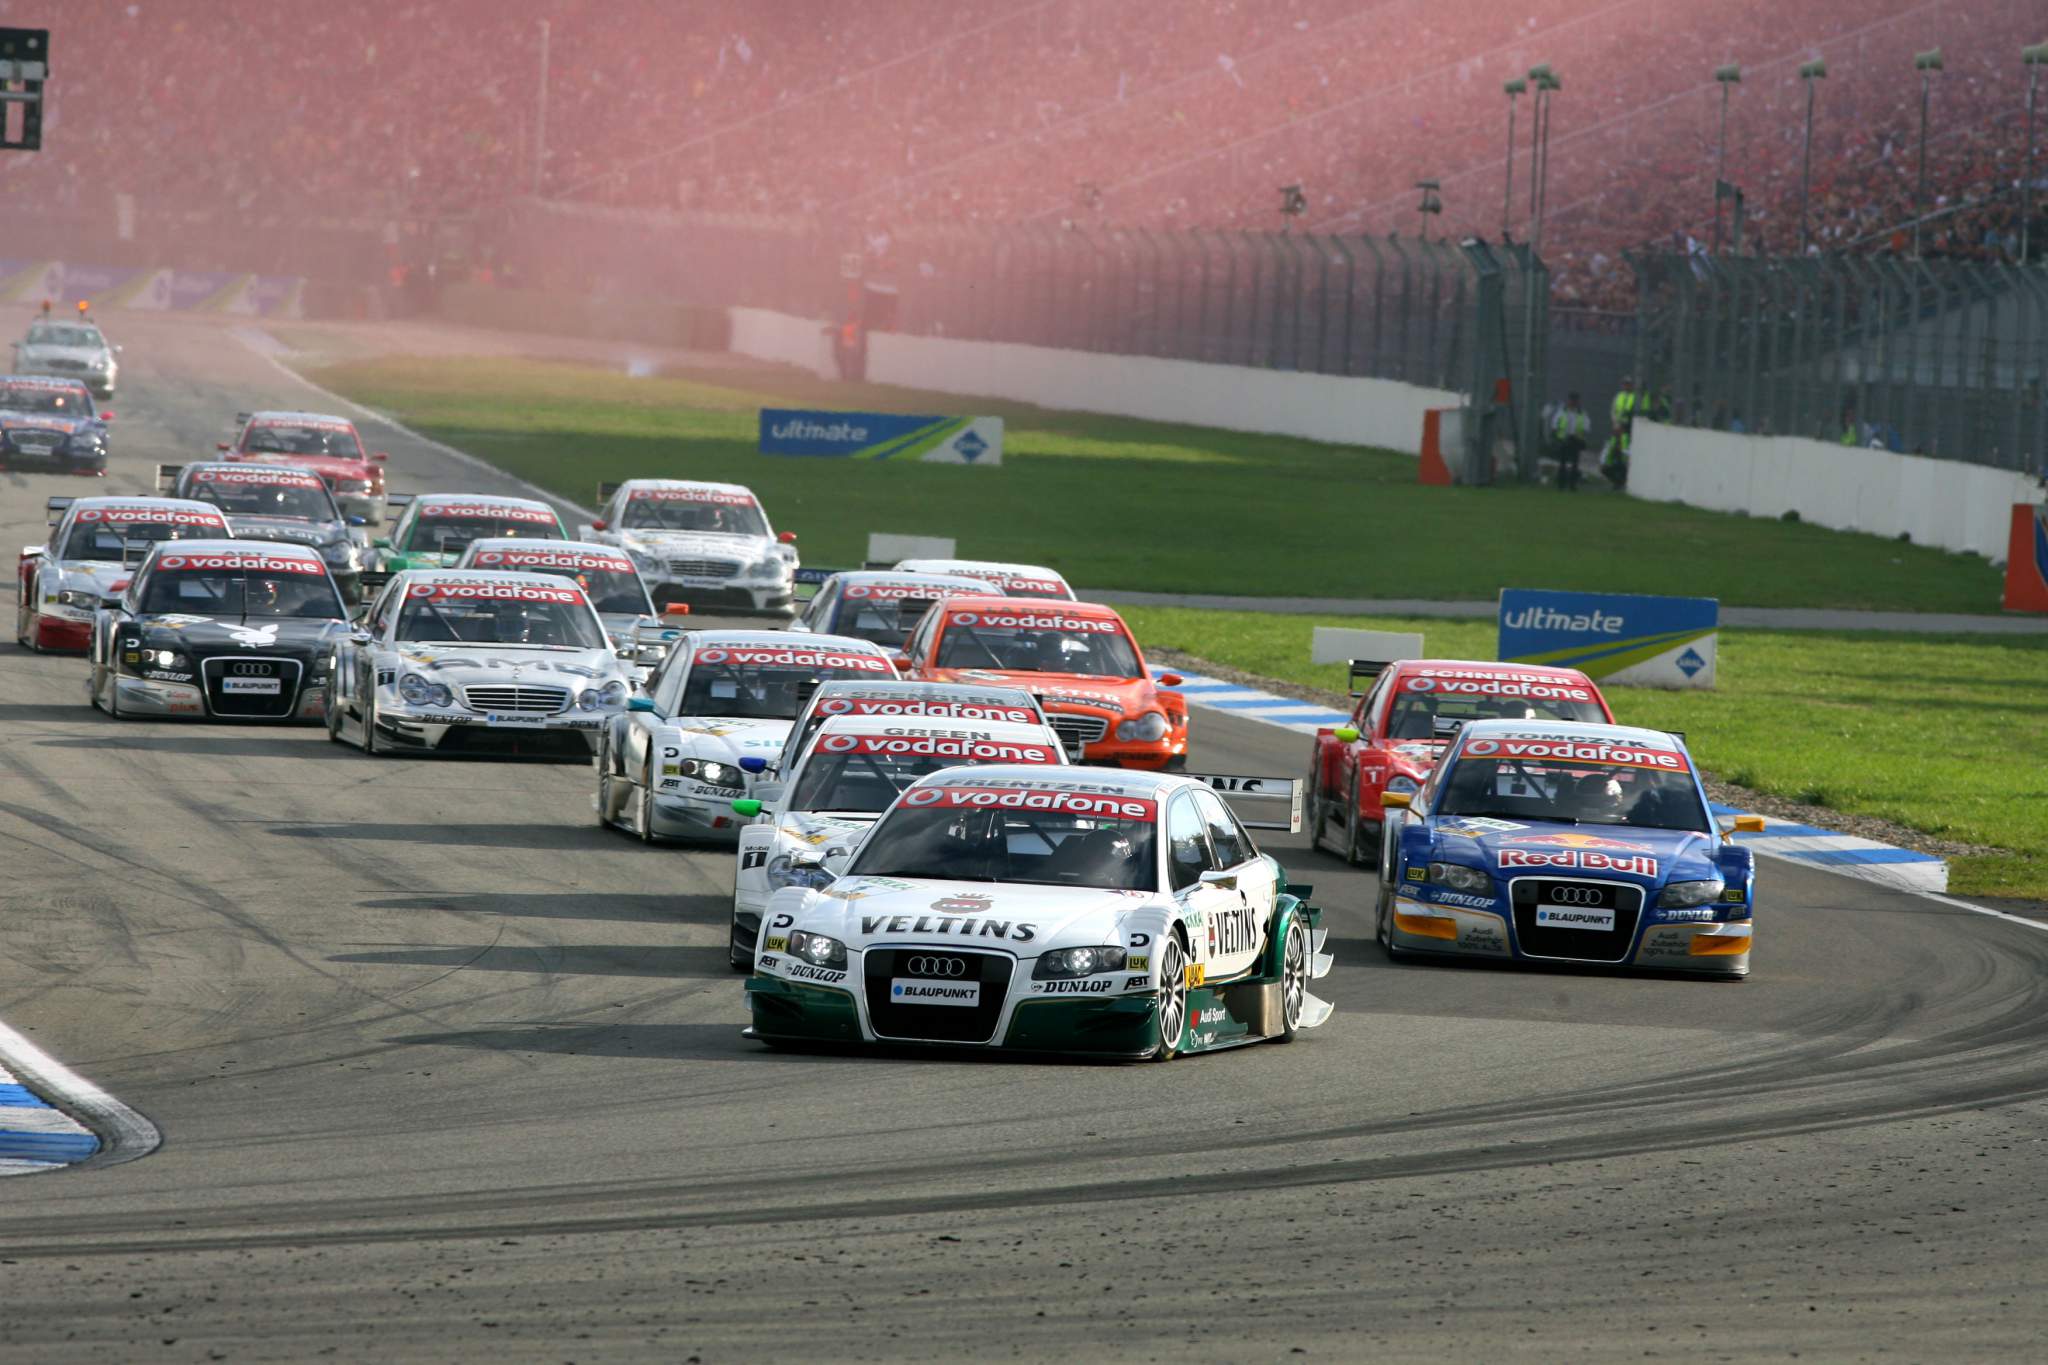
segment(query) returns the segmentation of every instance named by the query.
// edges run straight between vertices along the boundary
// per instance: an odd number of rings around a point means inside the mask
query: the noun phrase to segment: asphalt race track
[[[1739,984],[1476,967],[1389,966],[1368,936],[1371,880],[1287,837],[1267,842],[1330,911],[1334,1020],[1300,1041],[1151,1066],[778,1054],[743,1040],[740,981],[724,964],[731,854],[648,848],[593,823],[590,770],[579,764],[367,759],[318,730],[113,721],[87,707],[79,660],[0,649],[0,1019],[151,1118],[166,1142],[146,1159],[0,1182],[0,1359],[388,1359],[1105,1358],[1210,1360],[1569,1357],[2039,1358],[2047,1348],[2048,932],[1774,861],[1763,866],[1757,975]],[[215,324],[127,316],[111,327],[126,347],[112,491],[146,490],[154,461],[207,454],[237,408],[322,404]],[[1298,774],[1305,739],[1202,712],[1198,769]],[[491,486],[494,481],[389,431],[396,489]],[[11,547],[42,540],[42,498],[88,485],[0,475],[0,520]]]

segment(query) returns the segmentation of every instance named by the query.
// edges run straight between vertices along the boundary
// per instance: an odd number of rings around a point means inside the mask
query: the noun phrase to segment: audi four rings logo
[[[965,960],[949,957],[915,956],[909,959],[908,966],[911,973],[916,976],[956,978],[964,975],[966,968]]]
[[[1593,907],[1599,906],[1604,899],[1604,894],[1597,889],[1576,887],[1555,887],[1550,889],[1551,904]]]
[[[230,666],[230,671],[236,676],[268,676],[270,670],[268,665],[254,662],[242,661],[235,661]]]

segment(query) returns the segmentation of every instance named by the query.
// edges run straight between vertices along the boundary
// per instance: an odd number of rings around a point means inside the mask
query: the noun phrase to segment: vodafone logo
[[[1651,768],[1677,772],[1687,771],[1687,763],[1676,751],[1655,750],[1600,741],[1545,741],[1476,739],[1467,743],[1464,753],[1469,756],[1594,763]]]
[[[1060,761],[1057,751],[1049,746],[933,735],[911,736],[879,736],[835,735],[819,746],[829,752],[889,756],[933,757],[993,763],[1054,764]]]
[[[413,584],[408,591],[408,596],[415,599],[436,598],[458,600],[493,600],[571,604],[581,603],[584,599],[579,591],[567,585],[560,587],[518,584],[464,583],[430,582]]]
[[[913,807],[924,807],[934,805],[945,799],[947,793],[943,788],[932,787],[915,789],[903,798],[903,805]]]
[[[903,799],[906,805],[954,808],[1029,810],[1133,820],[1150,820],[1156,817],[1157,803],[1136,798],[1071,792],[985,789],[981,788],[940,786],[916,789]]]
[[[859,742],[858,737],[850,735],[831,735],[824,738],[820,743],[820,748],[828,752],[849,752],[854,750]]]
[[[475,565],[495,567],[609,571],[622,572],[631,570],[630,562],[622,558],[570,552],[528,551],[523,552],[485,551],[475,557]]]
[[[821,714],[830,715],[850,714],[853,710],[853,702],[843,699],[830,699],[820,704],[818,709]]]
[[[283,472],[255,471],[227,468],[197,470],[193,475],[194,481],[213,484],[280,487],[317,488],[322,486],[321,481],[312,475]]]
[[[756,501],[751,493],[705,488],[636,488],[629,495],[629,501],[676,502],[700,503],[731,506],[754,506]]]
[[[1007,613],[994,614],[969,612],[959,614],[953,618],[955,624],[966,627],[978,626],[1033,630],[1054,630],[1089,633],[1119,633],[1121,628],[1117,620],[1058,615]]]
[[[880,583],[848,585],[843,596],[850,600],[902,601],[909,599],[932,599],[973,594],[976,590],[958,586]]]
[[[240,554],[202,555],[173,554],[164,556],[157,561],[157,570],[165,572],[279,572],[318,575],[324,571],[320,561],[269,555],[244,555]]]
[[[774,666],[843,669],[884,672],[892,671],[887,659],[879,655],[826,653],[821,651],[771,647],[735,648],[714,647],[701,650],[695,661],[706,664],[731,664],[741,666]]]
[[[126,524],[203,526],[226,529],[227,523],[219,513],[166,507],[159,505],[138,504],[86,508],[77,512],[77,520],[82,523],[106,521]]]
[[[472,502],[431,504],[421,509],[421,516],[434,519],[473,518],[491,518],[540,524],[553,524],[555,519],[552,513],[545,510],[514,505]]]
[[[1416,693],[1437,692],[1446,695],[1494,696],[1593,701],[1593,695],[1589,688],[1551,682],[1540,682],[1493,677],[1455,678],[1427,676],[1409,678],[1405,685],[1406,690]]]

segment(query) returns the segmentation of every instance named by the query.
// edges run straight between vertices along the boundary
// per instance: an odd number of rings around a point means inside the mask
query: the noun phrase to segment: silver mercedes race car
[[[761,796],[734,800],[733,811],[752,822],[741,828],[730,939],[731,963],[739,971],[752,968],[762,909],[773,892],[791,886],[825,886],[838,875],[873,823],[913,781],[944,768],[985,764],[1064,764],[1065,754],[1059,737],[1043,721],[1027,724],[877,716],[837,716],[826,719],[771,792],[764,782]]]
[[[1226,789],[1235,803],[1286,804],[1289,816],[1258,827],[1299,828],[1300,782],[1042,766],[993,766],[938,771],[907,789],[861,843],[845,875],[821,887],[788,886],[769,897],[748,992],[752,1037],[774,1044],[857,1043],[931,1044],[1160,1059],[1265,1040],[1288,1042],[1332,1013],[1310,988],[1331,966],[1317,912],[1275,861],[1256,850],[1245,822],[1218,793]]]
[[[77,320],[40,320],[32,324],[21,342],[15,344],[13,372],[24,375],[44,375],[83,380],[97,397],[108,398],[115,392],[119,370],[118,354],[122,348],[110,344],[95,324],[82,317]]]
[[[754,493],[738,484],[664,479],[636,479],[600,486],[601,515],[580,530],[580,538],[615,545],[629,554],[647,582],[657,604],[686,603],[693,609],[785,615],[793,610],[797,557],[794,532],[774,533]]]
[[[208,504],[187,500],[116,495],[79,498],[60,496],[47,499],[50,533],[44,545],[22,547],[18,563],[17,642],[30,650],[83,652],[89,648],[96,613],[104,603],[118,598],[153,541],[163,540],[227,538],[233,534],[222,512]]]
[[[632,561],[616,548],[595,542],[575,541],[539,541],[523,538],[487,538],[469,543],[456,567],[547,574],[578,582],[593,603],[615,650],[631,664],[630,672],[636,684],[645,680],[683,630],[688,607],[677,604],[658,614]]]
[[[357,630],[336,643],[333,662],[334,696],[327,713],[329,738],[358,745],[369,754],[398,751],[513,753],[523,755],[589,756],[607,720],[623,713],[632,687],[582,586],[550,575],[439,569],[402,571],[388,583],[365,612]]]
[[[735,842],[742,822],[730,802],[749,795],[754,776],[780,751],[798,710],[820,684],[836,680],[895,678],[895,667],[881,647],[859,640],[761,630],[688,631],[678,640],[627,713],[607,721],[599,747],[595,807],[598,823],[638,833],[643,839],[688,838]]]

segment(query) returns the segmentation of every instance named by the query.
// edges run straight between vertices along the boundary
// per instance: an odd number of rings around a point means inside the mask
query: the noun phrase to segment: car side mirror
[[[113,410],[102,410],[98,415],[99,419],[104,422],[109,422],[115,419],[115,414]]]
[[[589,524],[592,530],[601,531],[609,529],[608,521],[602,518],[598,518],[592,520]]]
[[[782,544],[795,544],[798,538],[796,533],[792,531],[783,531],[777,535],[778,542]]]
[[[1180,687],[1185,680],[1182,676],[1176,673],[1168,672],[1158,675],[1156,680],[1159,685],[1170,688]]]
[[[1763,833],[1766,828],[1766,822],[1763,816],[1752,814],[1738,814],[1723,823],[1724,830],[1731,833]]]
[[[1334,738],[1343,743],[1349,744],[1358,741],[1360,737],[1360,732],[1355,726],[1338,726],[1333,732]]]
[[[670,602],[662,607],[662,616],[686,616],[690,614],[691,608],[687,603],[679,602]]]
[[[387,550],[392,548],[392,544],[389,537],[379,537],[373,539],[371,543],[373,547]]]
[[[390,458],[388,452],[372,452],[369,457],[372,462],[387,462]]]
[[[359,515],[350,515],[345,518],[346,524],[354,529],[368,525],[367,519]]]
[[[231,442],[215,442],[215,449],[220,452],[230,452],[232,448]]]
[[[764,802],[753,798],[742,798],[731,801],[731,808],[735,814],[748,818],[758,817],[762,812]]]
[[[1411,793],[1383,791],[1380,798],[1381,809],[1408,809],[1411,805]]]
[[[748,755],[738,758],[738,765],[742,771],[752,774],[759,774],[767,770],[768,764],[767,759],[754,755]]]
[[[651,713],[655,711],[655,703],[652,698],[644,695],[629,697],[627,707],[628,712],[643,713]]]
[[[899,651],[892,656],[892,661],[898,669],[908,669],[913,666],[913,656],[907,652]]]
[[[1201,884],[1227,890],[1235,890],[1238,885],[1238,876],[1234,871],[1215,869],[1209,869],[1200,873],[1199,880]]]

